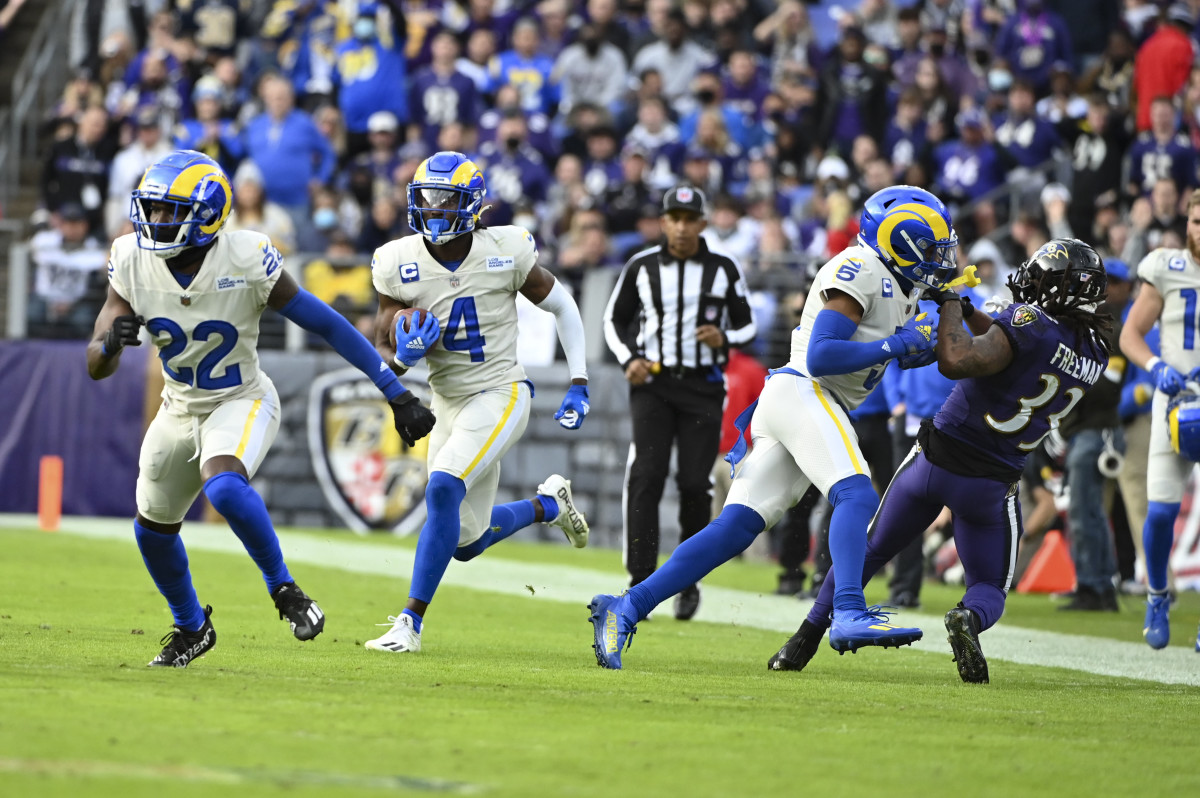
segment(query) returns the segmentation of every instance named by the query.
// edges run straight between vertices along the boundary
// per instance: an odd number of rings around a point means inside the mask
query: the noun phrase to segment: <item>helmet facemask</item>
[[[478,219],[478,207],[482,200],[483,192],[456,186],[423,183],[408,185],[408,194],[410,225],[433,244],[442,244],[473,230]]]
[[[190,241],[192,230],[203,222],[196,215],[196,209],[190,200],[164,196],[153,196],[139,190],[134,192],[131,201],[130,218],[133,223],[139,247],[152,252],[158,257],[166,259],[176,256],[192,245]],[[156,213],[165,209],[168,213],[166,220],[154,221]],[[164,214],[158,213],[160,219]]]

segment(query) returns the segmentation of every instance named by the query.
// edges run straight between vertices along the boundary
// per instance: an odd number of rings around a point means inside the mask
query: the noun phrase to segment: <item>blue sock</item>
[[[488,529],[479,539],[468,545],[457,548],[453,558],[460,561],[469,561],[491,546],[505,539],[521,529],[530,526],[535,521],[535,506],[532,500],[523,500],[493,507]]]
[[[266,508],[259,494],[250,485],[246,477],[234,472],[223,472],[209,479],[204,485],[204,492],[213,506],[228,522],[230,526],[262,573],[269,592],[273,593],[279,586],[294,581],[285,565],[279,541]]]
[[[415,561],[409,597],[425,603],[430,602],[456,550],[460,533],[460,507],[466,493],[465,483],[460,479],[442,471],[434,471],[429,478],[425,499],[427,511],[427,519],[420,533],[415,555]]]
[[[1169,560],[1174,541],[1175,522],[1180,509],[1180,503],[1169,503],[1150,501],[1148,505],[1148,509],[1143,531],[1143,541],[1145,554],[1148,586],[1152,590],[1158,592],[1167,591]]]
[[[559,507],[556,500],[549,496],[537,495],[534,500],[539,502],[543,508],[544,514],[542,521],[544,523],[548,523],[555,520],[559,512]]]
[[[421,632],[423,624],[423,620],[421,616],[409,609],[406,608],[401,611],[401,615],[406,615],[412,619],[414,630],[419,633]]]
[[[859,474],[841,480],[831,488],[828,497],[833,507],[830,520],[829,547],[836,584],[832,603],[834,610],[864,610],[866,606],[863,594],[862,577],[867,545],[867,530],[871,519],[878,508],[879,499],[868,476]]]
[[[197,631],[204,624],[205,616],[192,585],[185,547],[179,535],[158,533],[143,526],[135,520],[134,525],[135,537],[145,565],[158,589],[167,600],[172,613],[175,625],[187,631]]]
[[[747,549],[756,537],[765,527],[765,520],[750,508],[740,505],[729,505],[707,526],[679,545],[664,565],[648,578],[629,590],[627,596],[637,612],[636,622],[646,617],[658,604],[697,582],[713,570]]]

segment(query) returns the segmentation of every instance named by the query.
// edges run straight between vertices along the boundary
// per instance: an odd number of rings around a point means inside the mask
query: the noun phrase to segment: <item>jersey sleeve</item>
[[[529,274],[537,264],[538,252],[534,238],[530,233],[522,228],[514,226],[511,229],[511,235],[515,243],[514,270],[514,283],[511,290],[518,291],[525,283]]]
[[[1161,293],[1163,293],[1163,278],[1170,260],[1169,255],[1180,255],[1175,251],[1159,249],[1147,254],[1139,263],[1136,271],[1139,279],[1152,285]],[[1183,264],[1182,256],[1178,263]]]
[[[235,234],[245,238],[238,241],[235,256],[247,282],[254,292],[255,299],[260,308],[266,308],[268,298],[284,271],[283,257],[266,235],[249,231],[239,231]]]
[[[107,266],[107,272],[109,283],[115,292],[128,302],[132,302],[132,288],[128,279],[135,252],[130,250],[125,235],[114,240],[109,255]]]
[[[816,282],[822,299],[827,301],[829,291],[835,289],[845,293],[855,299],[862,308],[864,317],[870,312],[874,297],[878,296],[881,289],[879,276],[874,268],[860,255],[848,250],[840,254],[825,264],[818,273]]]
[[[396,242],[390,242],[376,249],[371,262],[372,282],[377,293],[397,301],[403,301],[400,290],[399,272],[397,265]]]
[[[993,323],[999,325],[1008,338],[1016,355],[1031,351],[1036,347],[1038,341],[1046,336],[1048,329],[1053,323],[1043,311],[1035,306],[1023,304],[1013,304],[997,315]]]

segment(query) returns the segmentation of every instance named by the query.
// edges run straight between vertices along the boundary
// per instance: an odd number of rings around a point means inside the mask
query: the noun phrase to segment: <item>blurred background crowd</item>
[[[303,284],[368,330],[375,307],[368,265],[373,249],[410,231],[404,189],[420,161],[437,150],[461,150],[482,166],[488,186],[486,224],[519,224],[536,235],[544,265],[582,296],[588,272],[619,269],[634,252],[658,240],[660,194],[681,180],[703,187],[711,199],[707,242],[739,258],[751,284],[760,337],[747,351],[770,368],[786,362],[789,339],[815,268],[854,240],[863,199],[883,187],[903,182],[930,189],[950,205],[962,246],[958,263],[977,265],[983,297],[999,294],[1016,266],[1051,237],[1078,236],[1109,260],[1114,284],[1129,286],[1136,263],[1154,247],[1183,247],[1186,200],[1198,180],[1200,132],[1199,0],[1165,3],[1140,0],[448,0],[79,0],[69,55],[73,76],[43,121],[39,210],[33,216],[27,329],[30,336],[86,338],[103,295],[108,242],[131,229],[127,198],[147,166],[174,148],[198,149],[217,159],[232,175],[236,205],[228,227],[268,233]],[[12,0],[0,15],[0,29],[24,1]]]

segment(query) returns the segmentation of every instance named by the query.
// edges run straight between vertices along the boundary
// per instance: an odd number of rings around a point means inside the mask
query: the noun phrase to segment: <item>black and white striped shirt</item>
[[[604,326],[606,342],[623,367],[637,357],[660,363],[666,368],[699,368],[724,365],[728,356],[725,348],[713,349],[697,341],[695,335],[698,326],[711,323],[723,331],[728,346],[740,347],[751,342],[756,334],[756,326],[747,297],[748,289],[739,265],[733,257],[711,251],[701,238],[698,251],[684,262],[670,255],[664,246],[655,246],[635,255],[626,265],[615,287],[605,312]]]

